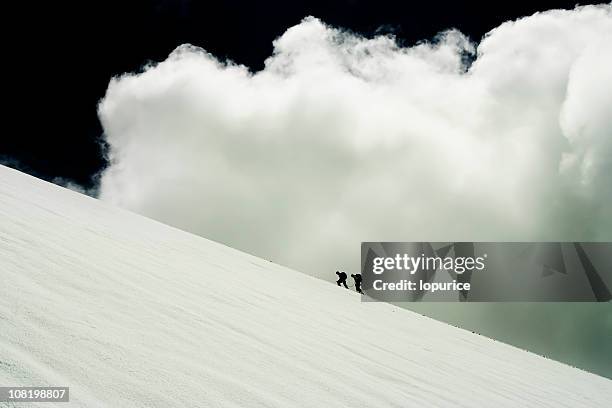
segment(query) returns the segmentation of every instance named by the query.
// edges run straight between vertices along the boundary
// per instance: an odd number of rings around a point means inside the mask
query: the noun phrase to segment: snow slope
[[[531,406],[554,407],[603,407],[612,400],[612,381],[599,377],[386,304],[361,302],[355,293],[109,205],[4,167],[0,167],[0,385],[70,386],[71,403],[57,406],[118,407],[431,407],[504,407]]]

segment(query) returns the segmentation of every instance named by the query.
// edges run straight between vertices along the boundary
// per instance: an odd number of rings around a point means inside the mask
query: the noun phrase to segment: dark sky
[[[438,32],[454,26],[475,40],[504,21],[552,8],[573,8],[575,1],[495,1],[484,7],[481,2],[451,1],[437,2],[333,0],[323,1],[231,1],[219,2],[188,0],[180,1],[93,0],[76,2],[25,2],[15,6],[3,6],[4,20],[11,23],[4,36],[4,60],[9,72],[5,77],[5,101],[9,106],[5,128],[0,139],[0,162],[48,180],[60,178],[91,188],[94,175],[105,166],[100,136],[102,132],[96,113],[97,102],[104,94],[110,77],[138,69],[147,62],[163,60],[176,46],[187,42],[204,48],[218,57],[226,57],[257,71],[271,52],[273,39],[308,15],[313,15],[334,26],[340,26],[370,36],[378,32],[393,32],[406,45],[432,37]]]

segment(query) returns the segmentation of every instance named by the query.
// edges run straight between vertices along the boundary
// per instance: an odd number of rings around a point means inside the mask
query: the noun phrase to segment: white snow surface
[[[387,304],[361,303],[358,295],[337,286],[117,208],[97,200],[0,166],[0,386],[70,386],[70,403],[57,403],[58,407],[434,407],[604,407],[612,402],[612,381],[518,349]],[[33,403],[0,406],[38,406]],[[39,403],[42,408],[55,404]]]

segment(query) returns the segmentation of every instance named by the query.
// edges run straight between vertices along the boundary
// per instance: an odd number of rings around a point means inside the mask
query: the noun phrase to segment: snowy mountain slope
[[[57,406],[118,407],[425,407],[505,407],[528,406],[557,407],[603,407],[612,400],[611,381],[429,319],[391,305],[359,302],[359,296],[336,286],[181,231],[0,166],[0,385],[70,386],[71,403]]]

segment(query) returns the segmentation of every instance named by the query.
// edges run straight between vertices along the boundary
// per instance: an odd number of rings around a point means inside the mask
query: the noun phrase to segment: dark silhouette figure
[[[360,274],[351,274],[351,277],[354,279],[355,283],[355,288],[357,292],[363,294],[363,293],[361,289],[362,275]]]
[[[341,286],[341,284],[346,288],[348,289],[348,287],[346,283],[347,275],[345,272],[336,271],[336,275],[337,274],[339,278],[336,285]]]

